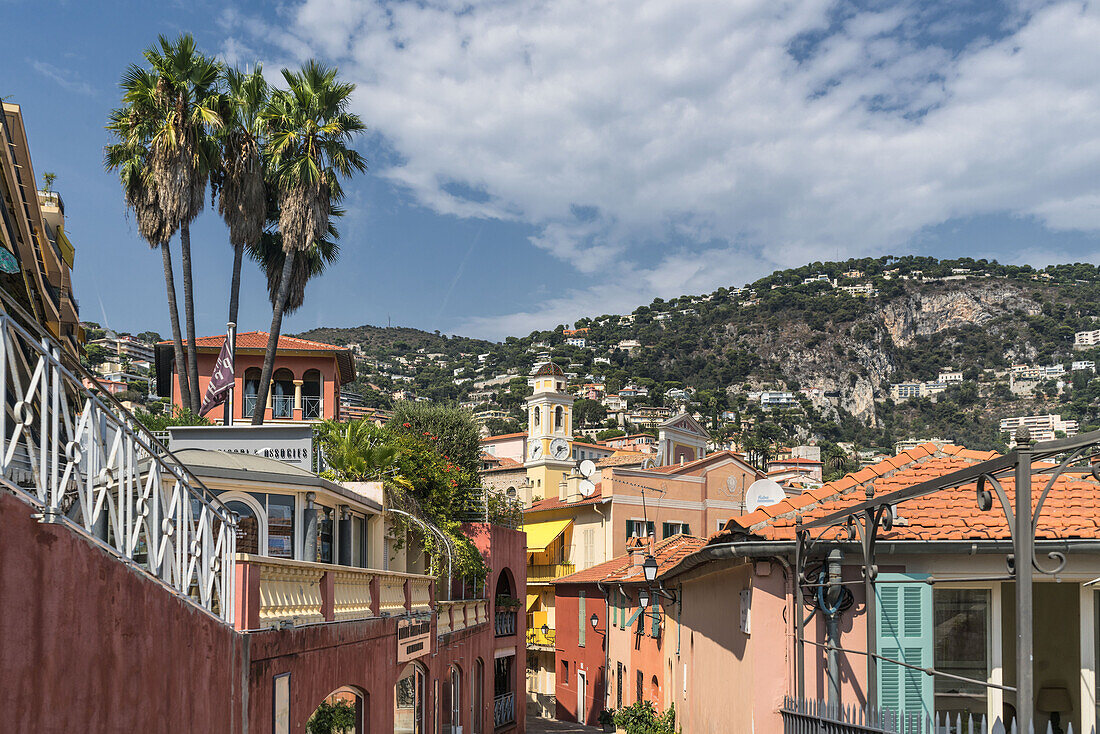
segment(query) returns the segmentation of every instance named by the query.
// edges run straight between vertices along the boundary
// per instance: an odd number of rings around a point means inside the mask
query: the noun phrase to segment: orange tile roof
[[[515,438],[528,435],[525,432],[515,432],[517,433],[503,434],[485,437],[480,439],[481,443],[493,442],[498,440]]]
[[[495,462],[497,465],[493,467],[481,470],[482,473],[486,472],[509,471],[514,471],[523,469],[523,464],[509,457],[493,457],[490,459],[482,459]]]
[[[588,497],[572,502],[564,501],[560,500],[557,496],[546,498],[533,502],[531,506],[523,511],[525,515],[540,512],[559,509],[592,505],[597,504],[603,501],[601,487],[601,483],[596,483],[594,493]]]
[[[597,449],[604,451],[616,451],[613,448],[606,446],[598,444],[592,444],[578,441],[574,441],[573,444],[575,446],[579,446]]]
[[[647,471],[651,471],[668,474],[678,473],[696,468],[706,463],[713,461],[718,458],[734,458],[744,462],[744,458],[742,454],[728,450],[717,451],[702,458],[680,464],[672,464],[654,468]]]
[[[729,521],[724,530],[711,536],[711,542],[728,542],[735,533],[747,533],[770,540],[793,540],[796,515],[801,514],[805,523],[866,500],[866,488],[869,484],[878,497],[998,456],[997,452],[982,452],[949,445],[941,447],[928,443],[771,506]],[[891,531],[879,531],[880,540],[998,540],[1010,538],[1009,530],[995,498],[993,511],[985,512],[978,510],[975,499],[976,487],[973,483],[954,489],[944,490],[904,502],[897,506],[897,519]],[[1073,474],[1060,476],[1046,499],[1037,530],[1037,539],[1100,538],[1100,484],[1086,475]],[[1036,473],[1033,477],[1033,504],[1037,501],[1050,477]],[[1001,483],[1010,502],[1014,502],[1014,478],[1006,477]]]
[[[596,463],[597,468],[602,468],[618,466],[624,466],[636,464],[640,465],[645,459],[649,455],[641,452],[633,452],[630,454],[618,454],[611,456],[598,459]]]
[[[353,381],[355,377],[354,365],[349,348],[279,334],[277,345],[277,352],[326,352],[333,353],[337,360],[342,384]],[[236,336],[236,350],[240,352],[252,350],[257,352],[266,350],[270,334],[262,331],[239,332]],[[226,335],[216,335],[196,338],[195,343],[199,351],[219,351],[223,345]],[[161,341],[157,345],[172,345],[173,341]],[[190,342],[186,339],[182,341],[185,345]]]
[[[555,580],[553,584],[593,584],[599,582],[621,583],[644,582],[644,577],[641,569],[634,566],[632,553],[628,553],[595,566]],[[664,539],[653,546],[652,553],[658,565],[658,575],[673,568],[687,556],[706,545],[706,539],[694,536],[679,534]]]

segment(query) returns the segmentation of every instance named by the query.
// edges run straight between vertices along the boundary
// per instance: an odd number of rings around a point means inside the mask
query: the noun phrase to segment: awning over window
[[[535,595],[527,594],[527,604],[526,608],[528,612],[532,611],[533,607],[539,602],[540,598],[540,594],[533,594]]]
[[[524,529],[527,535],[527,552],[544,552],[572,523],[572,519],[563,519],[530,524],[525,524]]]

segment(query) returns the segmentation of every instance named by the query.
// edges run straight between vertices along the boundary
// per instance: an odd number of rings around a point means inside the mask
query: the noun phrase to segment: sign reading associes
[[[278,460],[309,471],[313,471],[313,433],[311,425],[298,426],[182,426],[169,428],[171,450],[190,449],[201,449],[257,455]]]
[[[397,632],[397,663],[403,663],[430,653],[432,641],[430,620],[413,620],[403,619],[398,621]]]

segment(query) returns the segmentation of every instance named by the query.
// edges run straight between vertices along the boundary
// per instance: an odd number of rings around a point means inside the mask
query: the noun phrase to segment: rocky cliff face
[[[839,397],[813,397],[812,402],[828,416],[836,414],[839,407],[869,426],[876,427],[875,400],[887,396],[896,366],[893,358],[897,348],[910,346],[914,341],[949,329],[972,325],[983,326],[1004,316],[1019,313],[1035,316],[1042,309],[1026,284],[998,279],[911,284],[903,294],[855,321],[829,325],[826,329],[814,330],[803,320],[787,321],[780,330],[727,327],[725,336],[742,348],[751,350],[789,379],[797,380],[803,388],[818,388]],[[1008,351],[1026,351],[1026,345],[1005,345]]]
[[[950,328],[968,325],[983,325],[1003,315],[1018,311],[1033,315],[1040,313],[1040,305],[1029,295],[1021,284],[998,279],[994,281],[963,281],[956,284],[943,283],[933,287],[913,288],[905,295],[887,304],[882,313],[882,322],[893,343],[901,348],[907,346],[917,337],[931,335]]]

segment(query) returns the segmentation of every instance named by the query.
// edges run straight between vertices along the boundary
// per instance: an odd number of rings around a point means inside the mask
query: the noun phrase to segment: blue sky
[[[239,65],[261,61],[269,74],[313,56],[334,64],[359,85],[354,104],[372,131],[359,144],[371,171],[349,183],[338,268],[310,285],[305,306],[284,325],[289,332],[320,325],[395,324],[494,338],[569,322],[576,316],[625,311],[653,299],[741,284],[779,268],[815,260],[890,253],[961,254],[1017,262],[1096,261],[1100,246],[1100,43],[1100,9],[1085,2],[840,3],[823,0],[655,0],[523,2],[296,0],[279,4],[0,2],[6,42],[0,46],[0,96],[22,105],[37,173],[55,171],[78,255],[74,286],[85,318],[125,330],[168,330],[160,259],[135,235],[114,176],[102,170],[103,121],[118,101],[117,79],[158,33],[192,32],[203,48]],[[199,332],[217,333],[224,329],[230,259],[225,229],[214,211],[206,211],[194,227]],[[270,315],[259,271],[246,264],[241,329],[266,329]]]

